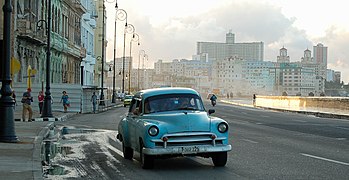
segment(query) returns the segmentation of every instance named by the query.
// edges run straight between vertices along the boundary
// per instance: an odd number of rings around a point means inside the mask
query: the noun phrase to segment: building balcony
[[[80,11],[81,14],[83,14],[87,12],[86,8],[83,6],[79,0],[75,0],[74,6],[76,10]]]
[[[22,39],[25,39],[35,44],[37,44],[44,45],[45,43],[46,38],[45,31],[37,31],[35,30],[36,26],[36,23],[27,19],[17,19],[17,28],[16,30],[18,34],[18,37]]]

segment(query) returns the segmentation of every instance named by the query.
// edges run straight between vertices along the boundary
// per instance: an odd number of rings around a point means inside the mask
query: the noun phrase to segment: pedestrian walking
[[[66,91],[61,92],[63,93],[62,97],[60,102],[63,102],[64,112],[66,113],[68,108],[70,105],[69,97]]]
[[[93,108],[93,113],[97,112],[96,111],[97,99],[97,97],[94,91],[93,94],[91,98],[91,100]]]
[[[32,117],[33,111],[32,112],[31,102],[33,102],[33,97],[31,95],[31,88],[28,88],[26,92],[23,93],[23,96],[21,101],[23,104],[22,117],[23,123],[25,120],[26,113],[28,110],[29,114],[29,117],[28,122],[31,122],[32,121]]]
[[[42,109],[44,101],[44,96],[42,91],[40,91],[38,95],[39,109],[40,114],[42,114]]]
[[[253,94],[253,105],[255,108],[256,104],[256,94]]]

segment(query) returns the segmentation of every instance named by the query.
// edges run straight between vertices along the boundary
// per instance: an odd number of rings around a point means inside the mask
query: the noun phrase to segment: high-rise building
[[[333,72],[335,73],[335,76],[334,81],[338,83],[342,82],[341,81],[341,73],[342,72],[338,71]]]
[[[235,40],[235,35],[231,32],[230,32],[226,34],[226,42],[223,43],[219,42],[197,42],[197,55],[204,54],[202,53],[207,53],[209,59],[222,60],[231,57],[238,57],[244,60],[258,60],[263,61],[264,55],[264,43],[262,42],[240,43],[236,43]]]
[[[328,48],[323,45],[324,44],[318,43],[316,47],[315,45],[313,48],[314,58],[314,62],[319,65],[319,73],[318,75],[325,79],[327,74],[326,72],[327,70],[327,52]]]
[[[329,82],[334,82],[335,76],[335,71],[331,69],[327,69],[327,76],[326,81]]]

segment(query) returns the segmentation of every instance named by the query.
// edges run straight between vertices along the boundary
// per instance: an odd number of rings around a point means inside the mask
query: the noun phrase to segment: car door
[[[138,141],[137,134],[137,124],[139,117],[138,109],[140,102],[140,100],[133,98],[130,105],[129,111],[127,116],[129,125],[130,141],[134,150],[137,146]]]

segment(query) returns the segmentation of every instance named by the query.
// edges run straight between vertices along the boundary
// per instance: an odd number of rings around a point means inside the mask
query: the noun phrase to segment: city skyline
[[[346,46],[349,42],[349,26],[345,21],[347,11],[340,10],[345,7],[342,1],[321,2],[315,1],[284,1],[268,0],[258,1],[252,0],[231,2],[227,0],[206,0],[198,2],[176,1],[168,1],[164,2],[155,0],[145,2],[137,0],[122,1],[118,0],[118,7],[127,11],[128,22],[134,25],[137,33],[140,37],[140,46],[133,45],[132,49],[133,55],[136,59],[139,49],[145,50],[149,57],[148,67],[153,67],[154,62],[160,59],[167,61],[175,59],[190,59],[196,52],[196,42],[200,41],[217,42],[224,42],[226,33],[230,30],[236,35],[236,42],[264,42],[264,61],[276,61],[280,48],[284,47],[288,49],[291,62],[300,61],[305,49],[310,49],[317,44],[321,43],[328,48],[328,68],[342,72],[342,81],[349,82],[348,60],[349,54],[346,50]],[[106,3],[107,11],[107,38],[108,42],[107,53],[107,60],[111,60],[113,56],[113,41],[115,5]],[[124,22],[117,21],[117,56],[121,58],[123,49],[123,30]],[[126,52],[129,52],[129,39],[126,39]]]

